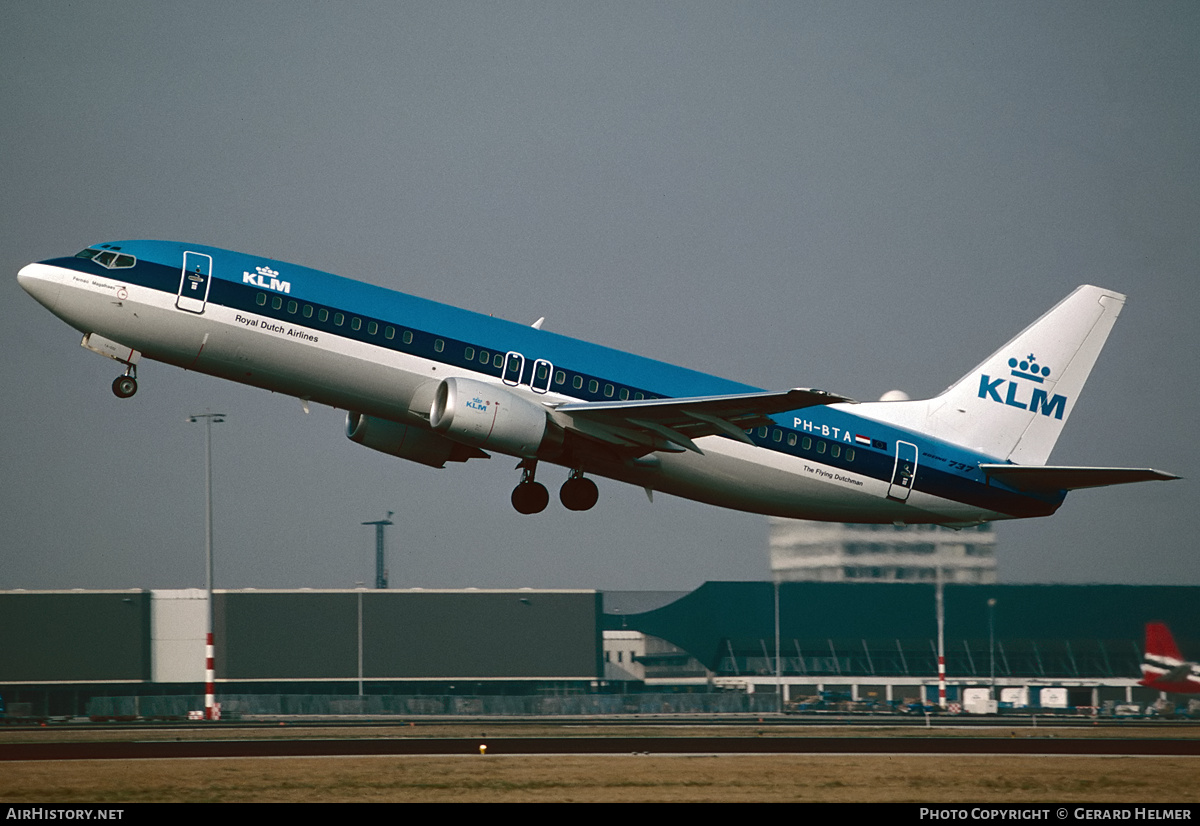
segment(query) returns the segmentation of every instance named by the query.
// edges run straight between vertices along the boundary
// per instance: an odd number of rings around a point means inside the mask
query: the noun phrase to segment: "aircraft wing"
[[[763,392],[715,396],[606,402],[574,402],[561,404],[553,408],[564,426],[585,436],[619,446],[653,450],[677,451],[684,449],[702,453],[693,440],[704,436],[725,435],[752,444],[745,430],[770,424],[769,414],[813,406],[847,402],[851,399],[817,389],[795,388],[787,391]]]
[[[1154,480],[1171,480],[1181,478],[1176,475],[1152,469],[1103,467],[1053,466],[1026,466],[1007,464],[991,464],[983,463],[978,466],[989,477],[1019,490],[1032,493],[1050,493],[1062,490],[1070,490]]]

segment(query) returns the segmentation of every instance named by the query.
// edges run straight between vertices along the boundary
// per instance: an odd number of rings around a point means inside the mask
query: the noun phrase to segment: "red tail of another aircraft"
[[[1172,693],[1200,693],[1200,665],[1184,660],[1168,627],[1163,623],[1146,623],[1145,653],[1142,665],[1143,680],[1139,681],[1141,685]]]

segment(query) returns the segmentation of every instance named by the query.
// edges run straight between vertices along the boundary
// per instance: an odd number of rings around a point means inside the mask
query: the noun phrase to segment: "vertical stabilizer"
[[[1178,648],[1168,627],[1162,623],[1147,623],[1145,628],[1146,636],[1146,655],[1169,658],[1182,662],[1182,655]]]
[[[936,398],[917,401],[871,403],[857,407],[855,413],[926,432],[948,441],[1021,465],[1045,465],[1124,303],[1125,295],[1088,285],[1081,286]]]

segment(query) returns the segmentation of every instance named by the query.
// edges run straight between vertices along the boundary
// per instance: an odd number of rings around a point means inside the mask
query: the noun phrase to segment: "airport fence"
[[[431,716],[526,716],[535,717],[558,716],[717,714],[759,714],[778,711],[776,695],[724,693],[683,694],[650,693],[618,695],[513,696],[405,695],[373,695],[357,696],[335,695],[239,694],[217,696],[225,719],[252,716],[391,716],[408,717]],[[136,696],[94,697],[87,703],[87,716],[95,718],[186,718],[188,714],[204,708],[203,695],[176,696]]]

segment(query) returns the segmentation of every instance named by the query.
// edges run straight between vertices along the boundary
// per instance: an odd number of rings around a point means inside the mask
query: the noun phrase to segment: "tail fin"
[[[1142,676],[1141,685],[1168,691],[1183,691],[1190,692],[1196,689],[1188,684],[1192,671],[1192,664],[1184,661],[1182,655],[1166,625],[1162,623],[1147,623],[1145,627],[1146,637],[1144,658],[1141,666]]]
[[[1026,466],[1045,464],[1124,303],[1125,295],[1085,284],[1074,291],[940,395],[929,400],[872,403],[859,406],[854,412],[891,423],[936,434],[939,438]]]
[[[1183,658],[1167,626],[1162,623],[1147,623],[1145,629],[1146,634],[1145,651],[1147,655],[1169,658],[1181,661]]]

